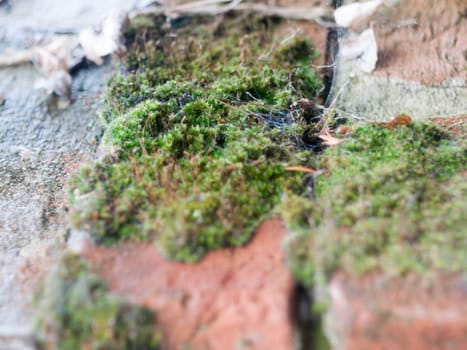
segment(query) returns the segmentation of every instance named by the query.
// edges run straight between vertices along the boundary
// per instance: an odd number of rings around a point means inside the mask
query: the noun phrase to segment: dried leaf
[[[84,57],[82,50],[80,50],[78,41],[76,36],[56,36],[49,38],[44,42],[35,44],[31,49],[33,55],[32,60],[37,69],[44,75],[51,75],[55,71],[63,69],[68,71],[74,67],[82,61]]]
[[[7,50],[2,54],[0,56],[0,68],[2,67],[6,67],[15,65],[22,64],[32,61],[32,57],[33,57],[31,50]]]
[[[314,102],[306,98],[300,98],[291,105],[288,107],[293,109],[297,107],[302,108],[314,107],[316,106]]]
[[[45,89],[49,94],[55,92],[57,95],[66,97],[71,102],[71,89],[72,77],[67,71],[63,70],[59,70],[48,76],[38,80],[35,82],[34,87],[37,89]]]
[[[339,57],[345,61],[352,61],[356,63],[357,68],[364,72],[369,73],[375,69],[377,61],[377,44],[373,29],[374,28],[368,28],[359,35],[347,38],[341,42]]]
[[[126,12],[114,11],[108,15],[104,17],[98,25],[91,28],[84,29],[79,35],[79,41],[87,58],[91,61],[99,65],[103,63],[102,57],[115,53],[119,54],[123,54],[126,50],[122,40],[122,33],[125,27],[128,23],[128,18]]]
[[[374,0],[361,3],[354,3],[342,6],[336,9],[334,13],[334,16],[336,24],[341,27],[349,27],[354,23],[370,17],[383,2],[383,0]]]
[[[71,100],[71,85],[72,79],[69,73],[71,69],[83,61],[85,56],[90,60],[98,64],[102,63],[102,57],[114,53],[124,53],[125,47],[122,43],[122,32],[127,23],[128,19],[126,13],[114,11],[103,19],[99,25],[93,28],[89,28],[82,31],[79,36],[75,35],[56,35],[36,43],[29,50],[17,51],[6,51],[6,53],[0,56],[0,67],[14,65],[32,61],[35,67],[46,78],[35,85],[46,89],[50,92],[54,91],[57,95],[64,96]]]
[[[84,54],[81,48],[80,49],[78,38],[74,35],[58,35],[50,38],[44,43],[39,46],[50,54],[56,57],[60,64],[64,69],[70,70],[82,61],[84,57]]]
[[[341,125],[336,131],[337,134],[342,135],[346,135],[353,131],[352,127],[351,127],[347,125]]]
[[[323,142],[322,144],[326,146],[334,146],[338,145],[344,141],[343,139],[339,139],[331,135],[329,131],[327,131],[323,134],[318,136]]]
[[[408,125],[412,123],[412,119],[409,115],[405,114],[400,114],[392,119],[392,120],[386,123],[383,124],[390,130],[394,129],[397,126],[403,126]]]
[[[59,95],[64,96],[71,101],[71,85],[72,79],[69,71],[80,62],[81,62],[84,56],[82,52],[79,48],[79,44],[76,36],[56,36],[48,39],[45,43],[37,44],[31,48],[33,65],[46,77],[45,81],[41,83],[41,87],[45,87],[49,92],[53,91]]]

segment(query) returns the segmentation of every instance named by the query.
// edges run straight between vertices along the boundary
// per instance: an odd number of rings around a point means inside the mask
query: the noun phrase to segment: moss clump
[[[282,45],[275,44],[281,38],[272,38],[273,27],[266,21],[248,18],[248,27],[232,17],[213,32],[201,25],[189,35],[180,30],[175,35],[156,33],[153,40],[137,41],[128,59],[128,69],[134,70],[125,77],[116,77],[110,85],[105,118],[108,122],[107,141],[117,147],[117,159],[106,160],[82,171],[72,182],[75,225],[90,231],[99,242],[110,243],[130,239],[155,239],[170,257],[186,261],[195,261],[209,250],[225,246],[236,246],[246,243],[259,223],[280,200],[283,191],[290,190],[298,194],[303,191],[302,174],[286,172],[286,166],[312,166],[313,153],[304,147],[303,137],[310,127],[305,121],[307,117],[299,107],[290,107],[294,100],[316,96],[321,84],[310,64],[316,53],[308,39],[300,37]],[[228,28],[228,38],[219,34]]]
[[[467,238],[462,229],[466,224],[465,196],[467,188],[464,174],[466,149],[464,143],[452,139],[446,134],[433,126],[425,124],[412,124],[390,130],[380,125],[367,125],[357,128],[350,139],[336,147],[327,150],[321,157],[321,165],[328,173],[316,180],[316,205],[304,204],[302,199],[292,196],[286,202],[285,207],[296,208],[288,211],[287,219],[295,233],[290,243],[289,253],[293,268],[299,278],[309,284],[316,269],[330,273],[339,268],[354,273],[360,273],[377,268],[396,275],[410,271],[423,272],[436,269],[448,272],[463,271],[467,263],[465,248]]]
[[[36,298],[36,306],[38,314],[36,325],[36,339],[40,349],[57,349],[64,350],[87,349],[99,350],[158,349],[159,335],[155,328],[155,321],[153,313],[144,308],[130,305],[108,294],[106,288],[97,276],[89,270],[88,264],[81,258],[75,255],[67,255],[46,282],[42,291]]]

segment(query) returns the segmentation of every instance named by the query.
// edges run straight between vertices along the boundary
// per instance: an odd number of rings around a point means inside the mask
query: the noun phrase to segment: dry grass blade
[[[284,168],[286,169],[284,170],[289,171],[300,172],[312,174],[315,174],[317,171],[313,169],[301,166],[289,166]]]
[[[349,83],[349,81],[346,81],[340,88],[338,92],[333,97],[329,107],[325,108],[321,118],[317,125],[318,128],[322,128],[320,133],[323,134],[328,130],[328,127],[333,117],[334,119],[337,102],[340,96],[346,87]],[[331,92],[332,94],[332,90],[331,88]],[[328,96],[331,97],[333,96]]]

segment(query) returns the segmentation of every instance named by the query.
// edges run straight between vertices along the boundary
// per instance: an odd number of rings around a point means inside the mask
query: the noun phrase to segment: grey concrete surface
[[[30,64],[0,70],[0,128],[0,350],[33,349],[31,334],[33,321],[29,306],[39,274],[51,263],[61,248],[63,234],[66,228],[66,181],[71,171],[80,163],[93,157],[101,129],[98,113],[105,84],[112,73],[112,65],[108,63],[101,67],[89,66],[81,70],[74,76],[72,88],[73,101],[71,105],[63,107],[65,101],[48,96],[44,91],[35,89],[34,84],[40,76]],[[81,0],[66,1],[54,0],[10,0],[10,9],[0,6],[0,53],[7,48],[25,48],[28,40],[37,36],[51,33],[74,32],[98,22],[99,18],[115,8],[128,9],[133,1],[115,0],[103,1]]]
[[[337,107],[344,116],[356,121],[381,121],[388,120],[399,114],[406,113],[416,120],[439,117],[462,115],[467,113],[467,82],[459,79],[451,79],[442,85],[426,86],[418,82],[406,81],[391,77],[383,77],[360,72],[354,67],[352,62],[338,61],[338,71],[334,93],[337,100]]]

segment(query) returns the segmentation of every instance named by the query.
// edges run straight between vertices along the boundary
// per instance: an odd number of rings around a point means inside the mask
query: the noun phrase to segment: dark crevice
[[[339,27],[328,28],[326,43],[326,49],[325,56],[324,69],[322,74],[322,78],[324,87],[321,93],[321,98],[324,102],[324,106],[325,108],[329,107],[334,96],[334,82],[335,82],[337,66],[336,61],[339,51],[339,39],[343,36],[345,32],[345,28]]]
[[[313,312],[313,307],[314,301],[309,288],[298,284],[296,292],[296,312],[298,323],[298,328],[300,336],[300,350],[329,350],[330,348],[329,344],[324,334],[322,327],[322,315],[316,312]]]
[[[343,0],[332,0],[331,3],[332,6],[337,9],[337,8],[341,6],[343,2]]]
[[[296,291],[296,312],[300,337],[300,350],[330,350],[330,345],[323,331],[322,318],[322,313],[318,313],[313,311],[314,300],[312,291],[314,287],[306,287],[299,284]],[[324,108],[328,108],[331,104],[334,94],[334,86],[337,68],[336,60],[339,52],[339,41],[345,33],[345,28],[339,27],[330,27],[327,32],[324,68],[322,75],[323,87],[320,96],[323,102]],[[304,181],[308,196],[311,200],[315,200],[314,189],[314,177],[309,177]],[[331,2],[334,8],[339,8],[342,4],[342,0],[335,0]],[[309,139],[307,143],[312,143]]]

